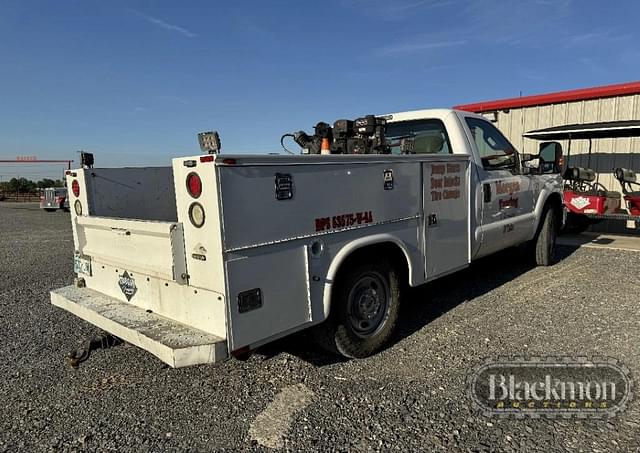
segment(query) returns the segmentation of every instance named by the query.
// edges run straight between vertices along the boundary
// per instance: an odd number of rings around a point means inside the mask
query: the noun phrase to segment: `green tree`
[[[37,191],[37,187],[34,182],[23,177],[19,178],[13,178],[9,181],[8,186],[10,192],[33,193]]]
[[[47,178],[43,178],[42,180],[38,181],[36,185],[37,185],[38,188],[42,189],[50,187],[58,187],[57,182],[51,179]]]

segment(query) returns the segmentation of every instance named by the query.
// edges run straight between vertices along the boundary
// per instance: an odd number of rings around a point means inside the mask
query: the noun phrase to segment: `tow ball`
[[[88,359],[92,351],[100,349],[106,349],[123,344],[123,340],[115,336],[108,334],[103,334],[105,335],[98,336],[88,339],[82,347],[69,353],[65,359],[66,363],[76,370],[81,363]]]

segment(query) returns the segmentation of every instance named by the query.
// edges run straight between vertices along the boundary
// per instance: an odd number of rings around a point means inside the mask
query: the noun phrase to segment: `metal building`
[[[524,132],[555,126],[622,120],[640,120],[640,81],[627,83],[514,98],[455,106],[456,109],[481,113],[494,122],[520,152],[536,154],[539,142],[521,137]],[[599,173],[599,181],[609,189],[619,191],[620,187],[612,172],[615,167],[625,167],[640,173],[640,138],[596,139],[592,145],[591,168]],[[588,140],[580,140],[572,142],[570,165],[587,166]],[[568,144],[565,140],[562,144],[566,155]]]

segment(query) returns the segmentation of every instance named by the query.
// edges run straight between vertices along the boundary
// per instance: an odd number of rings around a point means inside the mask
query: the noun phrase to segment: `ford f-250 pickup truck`
[[[378,351],[388,340],[396,324],[405,286],[419,285],[467,267],[475,259],[523,243],[539,266],[553,263],[556,234],[562,222],[562,183],[557,164],[562,157],[559,145],[546,143],[539,156],[519,154],[499,130],[482,116],[454,110],[423,110],[379,116],[385,136],[375,135],[380,152],[361,154],[323,154],[328,148],[315,155],[277,155],[203,154],[173,159],[172,168],[81,168],[67,173],[75,253],[74,266],[77,277],[73,285],[51,291],[52,303],[128,342],[145,349],[173,367],[215,362],[310,326],[322,346],[348,357],[364,357]],[[352,147],[356,153],[369,138],[359,136]],[[340,123],[346,131],[352,123]]]

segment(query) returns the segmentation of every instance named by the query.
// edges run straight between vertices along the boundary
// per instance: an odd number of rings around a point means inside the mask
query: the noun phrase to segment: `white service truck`
[[[74,269],[77,274],[74,284],[51,292],[52,303],[126,341],[147,350],[173,367],[216,362],[310,326],[324,347],[348,357],[364,357],[378,351],[389,338],[397,322],[404,287],[419,285],[465,268],[477,258],[520,244],[529,244],[532,258],[541,266],[553,262],[556,234],[562,222],[562,183],[557,164],[559,147],[543,145],[539,156],[518,154],[500,131],[482,116],[459,111],[441,109],[385,114],[385,154],[276,155],[204,154],[173,159],[172,168],[83,168],[67,172],[75,253]]]

